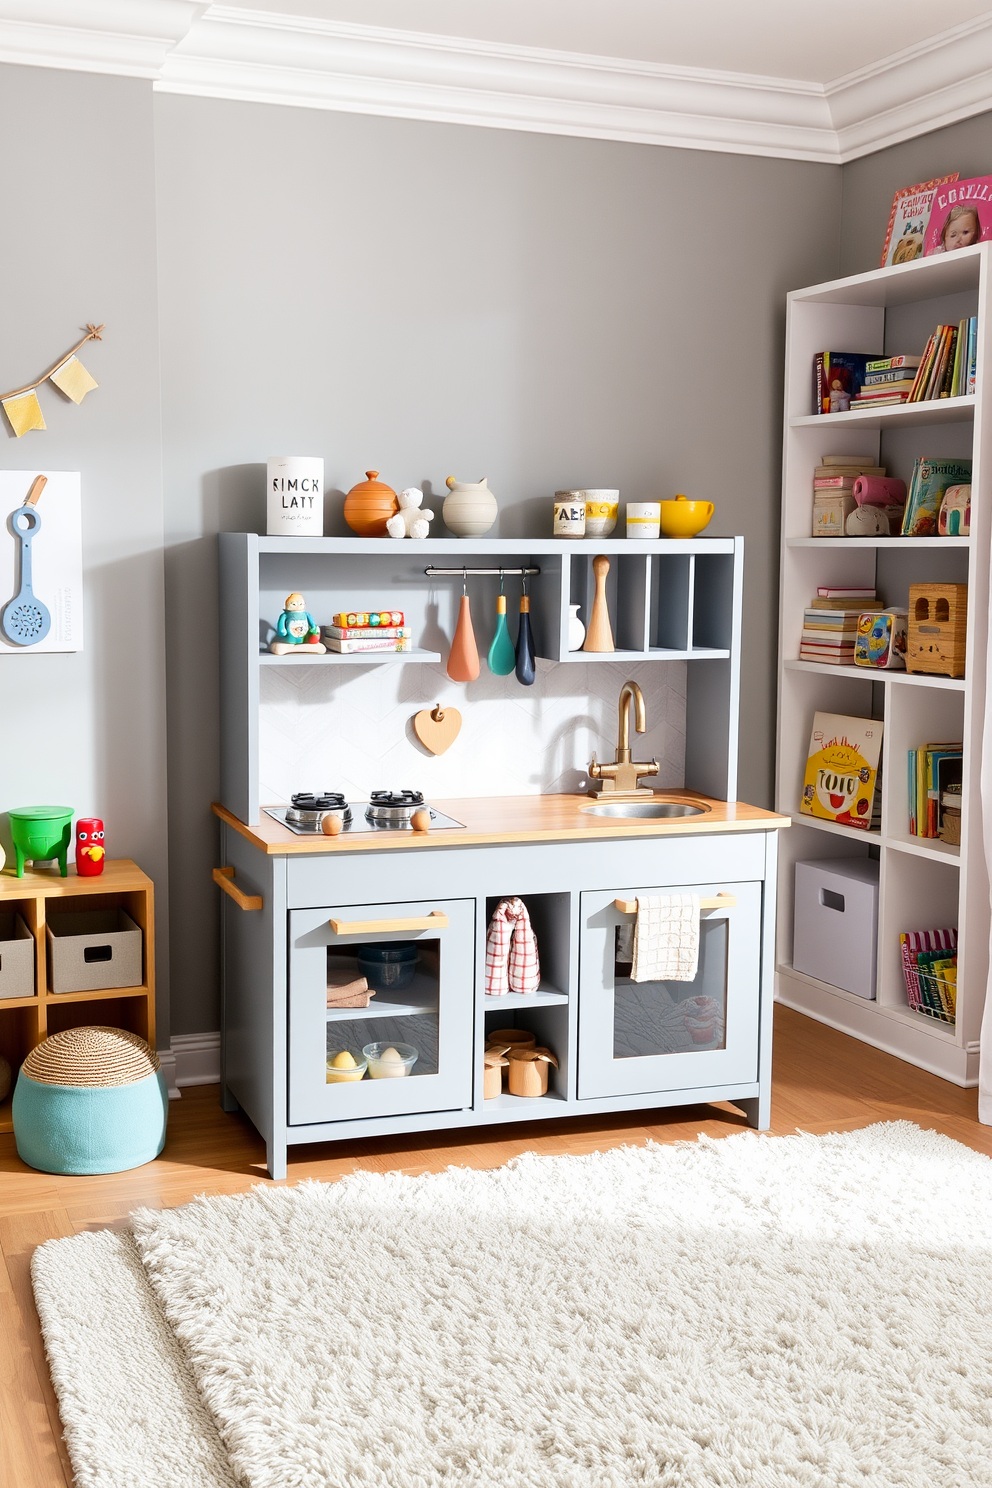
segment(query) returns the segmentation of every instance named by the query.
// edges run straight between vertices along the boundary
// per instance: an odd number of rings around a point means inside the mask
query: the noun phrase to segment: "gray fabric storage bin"
[[[35,957],[34,938],[20,914],[15,911],[0,911],[0,999],[27,997],[35,995]]]
[[[142,931],[123,909],[70,911],[50,915],[47,926],[50,989],[54,994],[142,986]]]

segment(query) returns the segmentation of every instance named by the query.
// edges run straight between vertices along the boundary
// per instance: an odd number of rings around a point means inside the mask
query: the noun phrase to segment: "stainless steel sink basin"
[[[580,809],[585,813],[610,817],[655,819],[666,818],[686,817],[704,814],[707,808],[682,801],[635,801],[620,802],[600,802]]]

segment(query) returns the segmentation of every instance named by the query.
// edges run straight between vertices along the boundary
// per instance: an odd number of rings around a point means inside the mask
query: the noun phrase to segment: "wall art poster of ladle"
[[[0,471],[0,652],[75,652],[83,648],[83,607],[80,473],[31,469]],[[32,505],[25,507],[38,475],[46,478]]]

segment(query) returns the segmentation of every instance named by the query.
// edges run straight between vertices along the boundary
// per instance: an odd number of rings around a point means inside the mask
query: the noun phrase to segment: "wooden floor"
[[[188,1089],[170,1108],[169,1138],[163,1155],[151,1165],[119,1175],[64,1179],[34,1172],[18,1161],[12,1136],[0,1136],[0,1473],[2,1488],[64,1488],[72,1482],[30,1290],[29,1263],[34,1248],[48,1238],[121,1224],[136,1205],[171,1207],[202,1193],[241,1192],[266,1178],[263,1145],[245,1118],[220,1112],[217,1086]],[[909,1119],[992,1155],[992,1128],[977,1123],[977,1092],[963,1090],[779,1006],[776,1010],[773,1132],[851,1130],[880,1120]],[[481,1168],[497,1166],[528,1148],[545,1153],[581,1153],[622,1144],[728,1135],[746,1128],[733,1108],[709,1107],[505,1126],[496,1129],[394,1137],[291,1149],[288,1184],[309,1176],[332,1180],[358,1169],[423,1173],[458,1164]]]

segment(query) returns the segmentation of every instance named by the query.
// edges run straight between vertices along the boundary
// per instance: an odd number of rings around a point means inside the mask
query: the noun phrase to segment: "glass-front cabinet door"
[[[290,911],[289,1024],[289,1124],[297,1125],[469,1107],[472,1103],[475,900],[467,899],[348,906]]]
[[[706,1087],[719,1083],[751,1082],[757,1079],[760,966],[761,883],[724,883],[711,885],[637,886],[581,894],[578,1096],[587,1099]],[[717,908],[701,908],[698,964],[692,981],[633,981],[630,975],[635,915],[617,908],[617,900],[632,907],[638,897],[676,892],[698,894],[703,901],[716,901]]]

